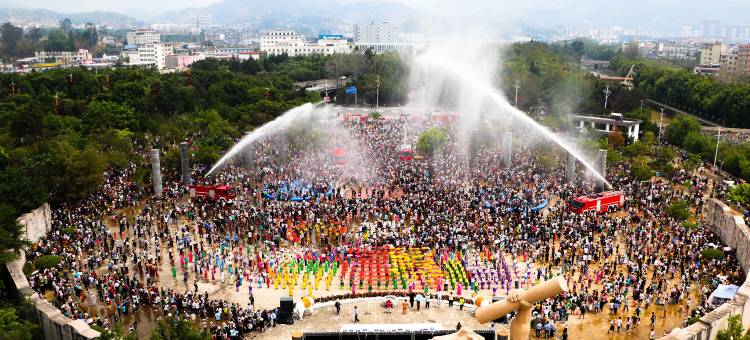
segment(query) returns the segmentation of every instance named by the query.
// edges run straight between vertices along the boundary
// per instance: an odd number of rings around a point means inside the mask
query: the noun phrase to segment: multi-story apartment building
[[[355,32],[354,39],[355,43],[363,42],[377,44],[396,43],[400,42],[399,31],[395,24],[385,21],[381,22],[373,22],[367,25],[356,25],[354,31]]]
[[[723,44],[718,42],[714,43],[705,44],[701,47],[700,56],[700,65],[707,66],[715,65],[719,65],[721,61],[721,56],[723,48]]]
[[[93,59],[89,51],[84,49],[80,49],[77,51],[41,51],[35,52],[35,60],[40,63],[52,62],[65,63],[63,64],[80,63]]]
[[[736,75],[742,75],[746,76],[750,75],[750,44],[746,44],[744,45],[740,45],[737,50],[736,65]]]
[[[696,53],[696,48],[690,45],[681,43],[671,42],[660,42],[657,46],[656,55],[658,58],[665,59],[678,59],[682,60],[694,58]]]
[[[154,30],[148,29],[138,29],[126,33],[126,39],[128,44],[135,45],[139,45],[157,43],[161,41],[160,33]]]
[[[737,72],[737,57],[738,49],[730,49],[721,55],[720,67],[719,74],[719,80],[726,82],[733,81]]]
[[[130,60],[129,65],[146,66],[152,65],[159,70],[162,70],[166,68],[166,56],[174,54],[174,50],[173,45],[162,43],[151,43],[139,45],[135,53],[131,53],[129,56]]]

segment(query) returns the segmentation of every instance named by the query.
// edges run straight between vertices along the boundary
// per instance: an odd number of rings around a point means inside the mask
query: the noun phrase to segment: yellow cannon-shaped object
[[[531,308],[536,302],[551,298],[568,291],[567,283],[563,277],[559,276],[543,282],[526,290],[519,289],[510,291],[506,300],[496,302],[489,305],[478,308],[475,314],[477,320],[483,324],[501,317],[515,310],[516,314],[510,325],[510,339],[528,339],[530,328]]]

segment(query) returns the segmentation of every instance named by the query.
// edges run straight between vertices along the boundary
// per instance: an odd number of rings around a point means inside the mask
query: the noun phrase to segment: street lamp
[[[379,106],[379,88],[381,84],[379,74],[377,77],[376,100],[376,108],[380,107]]]
[[[717,159],[719,146],[720,142],[721,132],[721,127],[720,125],[717,136],[717,141],[715,151],[714,159],[713,163],[713,167],[715,168]]]
[[[609,89],[609,85],[606,85],[606,87],[604,91],[603,91],[605,95],[605,101],[604,106],[605,112],[607,108],[608,98],[611,93],[611,91]]]
[[[659,130],[659,136],[658,140],[661,145],[663,127],[662,129],[663,124],[663,120],[664,108],[661,108]]]

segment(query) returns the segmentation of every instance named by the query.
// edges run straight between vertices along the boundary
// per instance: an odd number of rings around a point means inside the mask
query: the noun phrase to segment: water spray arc
[[[263,125],[245,136],[226,153],[216,163],[208,172],[205,176],[209,176],[222,167],[230,160],[234,157],[239,154],[259,138],[273,134],[284,130],[296,120],[303,117],[309,116],[318,109],[320,103],[313,104],[307,103],[289,110],[275,119]],[[324,108],[323,110],[328,110]]]
[[[426,67],[432,70],[442,70],[449,73],[474,90],[483,94],[494,102],[495,106],[503,112],[507,112],[520,121],[527,124],[547,138],[555,143],[572,155],[601,182],[608,188],[612,188],[611,184],[605,178],[602,173],[582,156],[580,152],[545,127],[538,123],[523,112],[516,109],[506,101],[499,91],[488,84],[482,84],[469,77],[461,70],[456,68],[450,63],[426,54],[418,57],[414,60],[416,65]]]

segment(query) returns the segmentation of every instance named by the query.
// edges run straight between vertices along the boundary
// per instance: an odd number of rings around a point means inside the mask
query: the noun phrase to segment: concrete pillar
[[[607,150],[601,149],[598,152],[597,166],[598,170],[601,175],[606,177],[606,168]]]
[[[512,156],[512,132],[509,131],[504,133],[503,144],[503,163],[504,167],[508,168],[511,166]]]
[[[277,137],[276,141],[276,145],[278,160],[282,164],[287,162],[287,154],[286,137],[284,133],[280,133]]]
[[[160,157],[158,149],[152,149],[150,153],[151,154],[152,176],[152,180],[154,188],[154,193],[157,198],[162,198],[162,182],[160,164]]]
[[[254,148],[251,144],[245,151],[244,159],[245,161],[245,167],[249,169],[253,169],[255,162],[254,164],[255,158],[255,152]]]
[[[575,180],[576,168],[576,157],[572,154],[574,153],[568,153],[567,158],[566,173],[566,177],[568,181],[572,181]],[[571,145],[575,150],[576,146],[576,142],[574,139]]]
[[[191,174],[190,167],[190,163],[189,156],[190,158],[189,150],[189,146],[187,142],[182,142],[179,146],[180,150],[181,162],[182,177],[182,181],[184,185],[191,185],[191,180],[190,176]]]

